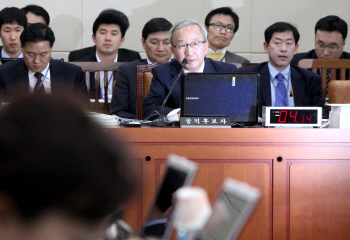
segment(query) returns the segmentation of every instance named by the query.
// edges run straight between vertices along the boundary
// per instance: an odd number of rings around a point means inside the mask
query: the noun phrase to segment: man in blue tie
[[[312,72],[289,64],[298,50],[298,41],[300,36],[298,30],[291,24],[284,22],[277,22],[270,26],[265,31],[264,51],[268,53],[269,61],[261,63],[257,65],[242,69],[241,72],[258,72],[261,74],[260,78],[259,101],[259,116],[262,116],[262,106],[317,106],[324,107],[324,101],[321,89],[321,80],[320,76]],[[324,116],[327,115],[325,107],[324,109]]]

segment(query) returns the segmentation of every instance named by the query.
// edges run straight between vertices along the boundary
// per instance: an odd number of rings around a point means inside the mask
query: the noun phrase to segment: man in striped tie
[[[291,24],[284,22],[277,22],[268,27],[265,31],[264,51],[268,53],[269,61],[250,67],[242,69],[241,72],[258,72],[261,74],[260,79],[259,102],[259,116],[262,116],[262,106],[317,106],[324,107],[324,103],[321,90],[321,80],[320,76],[310,71],[289,64],[298,50],[298,41],[300,36],[298,30]],[[327,109],[324,108],[324,116],[327,116]]]

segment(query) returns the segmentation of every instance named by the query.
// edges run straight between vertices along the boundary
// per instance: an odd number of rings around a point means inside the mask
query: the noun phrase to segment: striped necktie
[[[278,106],[287,106],[287,91],[285,85],[283,81],[283,75],[280,73],[279,72],[276,76],[277,80],[278,78],[278,82],[275,92],[275,105]]]

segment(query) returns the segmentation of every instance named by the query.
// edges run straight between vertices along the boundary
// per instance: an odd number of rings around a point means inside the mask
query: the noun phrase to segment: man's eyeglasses
[[[212,24],[208,24],[210,25],[208,26],[213,25],[214,28],[219,31],[223,28],[225,28],[225,31],[229,33],[233,32],[234,31],[234,27],[230,25],[227,25],[225,26],[219,23],[210,23]]]
[[[188,43],[179,43],[176,45],[172,47],[175,48],[179,51],[185,51],[185,49],[189,46],[193,49],[197,49],[203,44],[207,42],[205,41],[195,41],[197,42],[193,42],[186,44]]]
[[[344,45],[344,41],[341,45],[333,44],[331,44],[327,46],[325,44],[321,43],[317,43],[315,44],[315,48],[321,50],[325,50],[327,47],[329,51],[336,51],[341,47]]]

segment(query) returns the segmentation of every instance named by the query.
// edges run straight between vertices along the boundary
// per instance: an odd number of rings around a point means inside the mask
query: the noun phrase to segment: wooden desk
[[[199,164],[199,170],[194,185],[204,187],[208,192],[210,199],[213,200],[225,177],[231,177],[248,183],[259,188],[263,194],[262,198],[239,239],[276,239],[280,240],[313,239],[350,239],[350,129],[269,129],[261,128],[239,129],[190,129],[168,128],[116,128],[108,130],[116,134],[121,134],[124,140],[134,153],[135,165],[142,177],[139,191],[129,203],[132,207],[127,211],[127,219],[135,227],[140,227],[143,218],[152,199],[166,159],[169,153],[174,153],[188,158]]]

